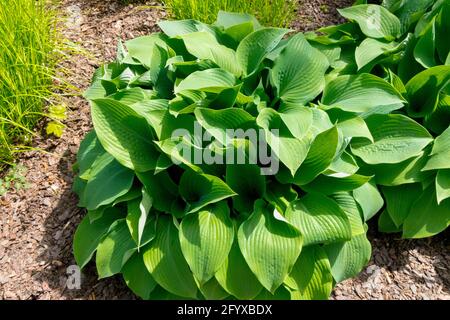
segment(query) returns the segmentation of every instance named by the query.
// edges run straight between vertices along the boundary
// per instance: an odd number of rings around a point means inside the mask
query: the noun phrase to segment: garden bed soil
[[[29,169],[26,176],[30,186],[27,190],[14,191],[0,198],[0,299],[136,299],[119,276],[98,281],[93,263],[83,270],[80,289],[68,289],[66,285],[68,277],[67,268],[75,264],[72,253],[72,241],[75,229],[86,212],[77,207],[77,198],[71,190],[73,177],[72,168],[80,142],[91,127],[89,107],[86,101],[79,96],[73,96],[64,100],[69,109],[66,129],[61,139],[41,137],[38,133],[34,146],[46,152],[33,151],[22,155],[19,162]],[[340,283],[333,292],[332,299],[450,299],[450,266],[449,231],[431,239],[417,241],[401,240],[393,236],[372,232],[370,236],[373,247],[373,256],[369,266],[357,278]],[[62,9],[70,18],[65,27],[65,36],[85,50],[85,54],[71,57],[64,65],[71,71],[69,82],[83,90],[88,86],[93,72],[101,63],[114,58],[118,38],[124,40],[157,31],[156,22],[166,17],[159,3],[147,2],[147,9],[136,5],[123,5],[114,0],[63,0]],[[352,1],[333,1],[318,0],[303,2],[293,27],[299,30],[311,30],[324,25],[340,22],[335,8],[349,6]]]

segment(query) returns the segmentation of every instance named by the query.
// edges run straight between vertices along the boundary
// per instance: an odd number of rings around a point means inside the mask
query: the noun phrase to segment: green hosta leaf
[[[201,287],[200,286],[200,290],[205,299],[210,300],[223,300],[227,298],[230,294],[223,289],[215,278],[211,278],[211,280],[210,280]]]
[[[432,141],[432,137],[427,130],[413,120],[405,116],[397,114],[390,114],[388,115],[373,115],[366,119],[367,126],[371,132],[375,142],[371,143],[365,139],[353,139],[351,146],[352,152],[359,157],[365,162],[369,164],[392,163],[399,163],[413,157],[418,156],[425,147]]]
[[[161,172],[157,174],[150,172],[143,173],[137,173],[137,176],[148,192],[148,193],[152,198],[152,204],[154,208],[162,212],[170,213],[172,204],[175,200],[178,194],[178,187],[172,180],[167,172]]]
[[[211,279],[225,261],[233,244],[234,234],[234,227],[229,215],[229,209],[226,202],[219,202],[206,207],[198,212],[189,215],[183,219],[180,225],[180,242],[182,251],[184,256],[200,286],[202,286]]]
[[[133,171],[121,165],[110,155],[105,153],[105,154],[97,159],[90,172],[91,176],[86,186],[85,192],[88,196],[86,198],[86,206],[88,210],[94,210],[103,205],[109,204],[119,197],[126,194],[131,188],[133,183],[134,175]]]
[[[353,195],[355,199],[360,206],[362,210],[364,216],[364,220],[367,221],[371,218],[383,208],[384,202],[383,198],[382,198],[380,193],[377,188],[376,184],[371,181],[354,190],[353,191]]]
[[[435,53],[436,30],[435,25],[435,20],[433,19],[428,26],[424,34],[420,37],[414,50],[414,56],[417,62],[419,62],[424,68],[428,68],[436,66]]]
[[[264,129],[266,140],[273,152],[290,171],[291,175],[293,176],[306,157],[312,141],[312,134],[306,134],[301,140],[293,136],[291,131],[278,112],[270,108],[265,108],[260,112],[256,121],[259,126]],[[298,123],[305,121],[311,121],[307,119],[299,119]]]
[[[122,270],[123,277],[128,287],[137,295],[143,299],[149,299],[151,292],[156,288],[157,284],[148,271],[143,261],[143,257],[141,253],[137,253],[132,256],[124,266]]]
[[[364,4],[337,10],[341,15],[350,20],[356,21],[365,35],[372,38],[384,38],[387,40],[392,40],[400,36],[401,24],[399,19],[382,6],[370,4]]]
[[[237,298],[243,300],[249,300],[254,298],[262,291],[262,286],[248,266],[240,250],[237,240],[235,240],[227,258],[218,271],[215,276],[220,285],[228,292]]]
[[[335,158],[327,170],[328,174],[338,173],[352,175],[359,171],[359,167],[354,157],[348,152],[347,151],[343,151],[340,155],[339,157]]]
[[[358,204],[352,195],[348,192],[339,192],[334,194],[330,196],[336,201],[341,208],[346,214],[350,223],[352,233],[352,237],[365,233],[364,225],[363,222]]]
[[[441,97],[435,110],[433,113],[425,118],[425,126],[435,134],[442,134],[448,127],[450,123],[450,95],[445,95],[447,96]]]
[[[373,112],[382,107],[389,107],[393,110],[402,108],[404,100],[395,88],[383,79],[370,74],[362,74],[358,75],[347,75],[341,76],[329,82],[325,88],[321,103],[329,107],[339,108],[345,111],[359,113],[368,113]]]
[[[350,240],[352,234],[350,224],[346,214],[335,201],[319,193],[311,193],[298,200],[292,202],[286,213],[286,219],[301,231],[303,238],[303,243],[306,247],[311,244],[328,243]]]
[[[243,223],[240,227],[238,233],[239,246],[247,263],[262,285],[269,291],[274,293],[284,280],[291,270],[300,253],[302,245],[302,237],[299,231],[291,225],[274,217],[274,207],[265,204],[259,200],[255,205],[255,210],[248,220]]]
[[[355,59],[359,70],[366,66],[370,65],[377,61],[376,59],[384,55],[388,55],[395,52],[398,48],[398,43],[394,42],[388,42],[382,41],[375,39],[370,38],[366,38],[356,49],[355,54]]]
[[[248,22],[252,22],[254,26],[255,30],[256,30],[262,27],[261,26],[257,19],[252,15],[244,13],[227,12],[225,11],[219,10],[217,17],[216,25],[224,27],[225,29]]]
[[[313,244],[328,243],[350,240],[351,236],[351,227],[347,216],[335,201],[319,193],[311,193],[291,203],[285,214],[287,220],[299,230],[303,236],[303,245],[306,246]]]
[[[423,170],[447,169],[450,169],[450,127],[446,130],[439,136],[435,139],[432,151],[430,157]]]
[[[91,130],[85,137],[81,143],[79,150],[77,154],[78,174],[79,176],[83,176],[86,172],[90,170],[91,167],[97,158],[105,152],[105,151],[101,145],[94,130]]]
[[[275,61],[274,65],[270,73],[271,82],[277,90],[277,96],[285,102],[304,104],[314,99],[323,89],[325,85],[325,73],[329,66],[328,59],[318,50],[311,46],[302,34],[297,34],[290,39],[287,45]]]
[[[337,128],[341,131],[344,137],[357,137],[366,138],[373,142],[373,138],[364,120],[359,116],[357,116],[353,113],[345,112],[340,109],[336,108],[337,109],[331,109],[327,111],[331,121],[336,124]]]
[[[204,24],[198,21],[191,19],[181,20],[171,21],[167,20],[158,22],[158,25],[165,34],[170,37],[175,37],[199,31]]]
[[[188,298],[197,298],[197,286],[187,263],[182,253],[179,238],[179,232],[172,219],[166,216],[159,216],[157,226],[156,237],[143,251],[143,257],[145,265],[158,284],[166,290],[176,295]]]
[[[158,45],[162,47],[166,47],[166,43],[163,40],[161,34],[156,33],[152,35],[139,37],[134,39],[128,40],[125,44],[131,57],[141,62],[146,67],[150,68],[152,59],[152,55],[154,47]]]
[[[444,170],[438,170],[437,176],[436,179],[436,188],[437,198],[438,204],[439,204],[446,199],[450,198],[450,169],[446,169]]]
[[[335,156],[338,143],[338,132],[337,127],[333,127],[330,129],[321,133],[315,138],[307,155],[304,161],[299,168],[293,178],[281,171],[278,177],[280,181],[288,183],[288,181],[301,186],[309,183],[314,180],[317,176],[325,171],[330,165]]]
[[[450,29],[450,5],[447,1],[443,1],[442,6],[441,12],[439,14],[436,19],[436,29],[437,41],[436,45],[438,54],[441,61],[448,65],[448,59],[450,51],[450,46],[446,40],[448,37],[448,32]]]
[[[233,204],[235,209],[241,212],[252,212],[254,203],[258,199],[262,198],[266,191],[266,179],[261,173],[261,168],[255,164],[228,164],[226,171],[226,182],[238,195],[233,198]]]
[[[93,222],[91,222],[88,215],[84,217],[80,224],[78,226],[74,236],[73,247],[73,251],[76,262],[79,267],[82,268],[89,262],[101,241],[107,233],[111,225],[117,220],[121,218],[120,210],[114,208],[110,208],[98,219]]]
[[[414,203],[420,196],[423,192],[421,184],[417,183],[412,184],[406,184],[398,186],[392,187],[382,187],[382,191],[384,196],[386,200],[386,209],[387,213],[394,224],[397,228],[401,226],[411,210]]]
[[[155,168],[158,154],[152,142],[152,133],[150,128],[144,118],[140,117],[135,111],[126,105],[116,101],[107,99],[97,99],[92,102],[91,110],[94,127],[98,137],[106,151],[112,155],[124,166],[133,170],[140,171],[147,171]]]
[[[365,233],[351,238],[350,241],[327,245],[323,247],[326,252],[330,262],[332,275],[336,282],[340,282],[349,278],[356,276],[369,261],[371,256],[371,247],[370,243],[367,239]]]
[[[300,299],[305,300],[327,300],[331,293],[333,286],[333,280],[330,263],[324,250],[319,246],[307,246],[309,247],[304,247],[300,255],[291,272],[286,279],[285,282],[288,286],[300,293]]]
[[[179,193],[188,204],[187,213],[195,212],[208,205],[236,195],[236,193],[224,182],[220,178],[206,174],[201,174],[190,171],[186,171],[181,178],[179,186]]]
[[[407,107],[408,114],[414,117],[422,117],[428,115],[434,111],[439,101],[439,93],[447,86],[450,81],[450,66],[436,66],[423,71],[414,76],[406,85],[407,94],[409,103]]]
[[[257,70],[265,57],[269,53],[277,46],[283,37],[290,30],[277,28],[264,28],[250,34],[242,40],[238,47],[236,52],[238,61],[244,73],[244,76],[248,76]]]
[[[175,93],[179,93],[188,90],[199,90],[203,91],[208,92],[218,93],[226,88],[233,87],[236,83],[236,78],[230,73],[225,70],[219,69],[210,69],[201,71],[197,71],[189,75],[188,77],[181,81],[175,89]]]
[[[427,148],[416,157],[404,161],[396,164],[385,164],[373,165],[363,168],[363,173],[367,175],[374,175],[374,178],[377,184],[387,186],[393,186],[424,181],[432,173],[421,171],[428,159],[429,148]]]
[[[243,109],[234,108],[230,108],[219,110],[214,110],[206,108],[196,108],[195,112],[196,118],[203,128],[204,128],[223,145],[226,146],[230,143],[232,139],[239,138],[235,136],[237,130],[242,129],[243,134],[247,129],[255,126],[255,118]]]
[[[96,261],[97,270],[100,278],[109,277],[120,272],[125,264],[134,253],[137,250],[136,245],[132,238],[124,218],[115,222],[111,227],[107,235],[99,244],[97,248]]]
[[[438,206],[435,185],[430,185],[414,203],[403,225],[403,238],[423,238],[432,236],[446,229],[450,224],[450,201],[449,199],[442,201]]]
[[[152,207],[152,198],[146,189],[142,187],[142,195],[141,199],[138,199],[128,202],[128,214],[126,220],[128,226],[132,237],[138,247],[139,248],[149,242],[154,238],[155,234],[155,219],[148,219],[149,212]]]
[[[215,37],[211,33],[203,32],[197,32],[183,35],[181,36],[189,53],[200,59],[209,59],[223,69],[228,71],[237,76],[241,76],[242,70],[237,62],[236,53],[235,51],[218,43]]]
[[[309,192],[315,192],[322,193],[326,195],[330,195],[337,192],[347,191],[351,191],[363,185],[368,182],[372,178],[369,176],[365,176],[357,174],[349,175],[350,174],[335,173],[337,174],[325,175],[320,175],[310,183],[306,185],[300,186],[305,190]]]
[[[380,215],[379,219],[378,220],[378,229],[380,232],[387,233],[398,233],[402,231],[401,227],[397,227],[390,216],[390,215],[387,210],[384,210]]]
[[[280,286],[273,294],[267,290],[263,289],[260,293],[254,300],[267,300],[271,301],[278,300],[288,300],[292,297],[288,289],[284,286]]]

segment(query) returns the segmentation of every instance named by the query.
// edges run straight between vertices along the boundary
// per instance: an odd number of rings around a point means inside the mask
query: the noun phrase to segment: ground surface
[[[88,105],[81,97],[69,97],[66,102],[70,109],[66,132],[61,139],[37,139],[35,145],[47,152],[30,152],[22,156],[19,162],[28,168],[27,178],[31,186],[26,191],[12,192],[0,198],[0,299],[135,299],[119,277],[97,281],[93,264],[84,270],[80,289],[69,289],[66,285],[68,277],[67,268],[74,264],[71,247],[74,230],[85,213],[76,206],[76,196],[71,192],[72,174],[71,168],[80,142],[91,126]],[[371,263],[358,278],[339,284],[332,295],[337,299],[450,299],[450,253],[448,240],[450,236],[448,232],[431,240],[409,241],[399,240],[392,236],[372,234],[373,256]],[[72,57],[64,65],[72,71],[70,82],[83,90],[88,85],[93,71],[101,62],[113,59],[118,38],[127,39],[158,30],[154,24],[165,16],[164,11],[155,7],[146,9],[120,5],[116,0],[64,0],[63,8],[69,17],[65,33],[70,40],[79,44],[89,55]],[[338,22],[335,8],[348,5],[353,1],[334,1],[317,0],[305,1],[293,26],[300,30],[310,30],[322,25]],[[149,2],[150,7],[160,5]]]

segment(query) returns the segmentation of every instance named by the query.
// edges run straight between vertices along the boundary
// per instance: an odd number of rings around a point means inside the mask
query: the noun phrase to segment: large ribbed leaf
[[[398,186],[392,187],[382,187],[382,191],[384,196],[386,200],[386,209],[392,221],[397,227],[401,226],[411,210],[414,203],[420,196],[423,190],[421,184],[417,183],[412,184],[406,184]]]
[[[157,159],[159,155],[152,142],[152,132],[145,119],[138,115],[133,109],[126,105],[116,101],[108,99],[97,99],[92,102],[91,113],[92,111],[92,119],[96,133],[104,148],[107,151],[120,163],[124,166],[136,171],[147,171],[155,168]]]
[[[301,139],[297,138],[293,135],[293,130],[287,126],[292,124],[283,118],[281,114],[270,108],[264,108],[259,114],[257,118],[257,124],[264,129],[266,140],[272,150],[272,151],[289,170],[293,177],[306,157],[313,139],[312,133],[305,132]],[[304,122],[310,123],[312,119],[304,118],[298,118],[297,124]],[[300,126],[307,127],[306,124]],[[286,113],[283,117],[287,117]]]
[[[139,248],[149,242],[154,238],[155,234],[155,220],[148,217],[152,206],[153,199],[145,188],[142,188],[142,197],[128,202],[128,214],[126,218],[126,221],[132,237],[138,247]]]
[[[202,31],[183,35],[181,36],[189,53],[200,59],[209,59],[223,69],[228,71],[237,76],[241,76],[242,70],[239,63],[238,65],[235,51],[223,45],[219,44],[214,36],[210,33]]]
[[[324,87],[325,83],[325,79],[324,75],[329,66],[328,59],[318,50],[311,46],[302,34],[297,34],[290,39],[287,45],[277,58],[270,73],[271,82],[277,90],[277,96],[285,102],[290,102],[304,104],[312,100],[320,94]]]
[[[313,192],[322,193],[328,195],[338,192],[347,191],[351,191],[363,185],[371,179],[371,177],[357,174],[351,174],[353,175],[337,173],[330,175],[320,175],[310,183],[302,186],[302,190],[303,189],[309,192]]]
[[[405,116],[397,114],[391,114],[387,115],[373,115],[365,120],[374,139],[374,144],[366,139],[356,139],[352,140],[351,148],[353,153],[365,162],[369,164],[392,163],[399,163],[413,157],[418,156],[425,147],[432,141],[432,137],[425,128],[413,120]]]
[[[319,246],[307,246],[309,247],[304,247],[300,255],[291,272],[286,279],[285,282],[289,287],[299,292],[301,300],[326,300],[328,299],[333,287],[333,280],[330,263],[324,250]]]
[[[228,292],[237,298],[243,300],[247,300],[255,298],[262,290],[262,286],[248,266],[240,250],[237,240],[235,240],[228,257],[216,274],[215,277],[222,287]]]
[[[224,182],[218,177],[210,175],[196,173],[192,171],[186,171],[181,178],[179,186],[179,191],[182,198],[187,202],[188,206],[186,209],[187,213],[192,213],[208,205],[236,195],[236,193]]]
[[[259,68],[259,66],[267,54],[275,48],[283,37],[289,30],[277,28],[263,28],[252,33],[243,39],[239,45],[236,52],[238,61],[244,73],[244,77],[250,75]]]
[[[196,108],[195,113],[197,121],[215,138],[225,146],[231,143],[232,139],[239,138],[244,138],[242,137],[237,137],[238,130],[244,134],[247,129],[255,126],[255,118],[243,109],[233,108],[229,108],[220,110],[216,110],[205,108]]]
[[[450,127],[446,130],[439,136],[435,139],[434,143],[430,157],[425,166],[423,170],[448,169],[450,169]]]
[[[355,50],[355,59],[359,70],[366,66],[372,66],[377,60],[378,62],[377,58],[387,55],[394,52],[398,49],[398,43],[394,42],[388,42],[382,41],[375,39],[370,38],[366,38]]]
[[[152,198],[152,204],[154,208],[158,210],[163,212],[170,213],[172,204],[175,200],[178,194],[178,186],[175,184],[166,171],[161,172],[157,174],[151,171],[143,173],[138,173],[137,176],[140,181],[151,196]]]
[[[370,180],[369,182],[354,190],[353,191],[353,195],[355,199],[361,208],[364,216],[364,220],[367,221],[380,211],[384,204],[384,201],[375,183]]]
[[[149,245],[143,249],[143,257],[145,265],[158,284],[166,290],[176,295],[188,298],[196,298],[197,294],[197,286],[187,263],[182,253],[179,238],[179,232],[172,219],[166,216],[159,216],[158,221],[155,239]]]
[[[208,206],[196,213],[192,213],[183,219],[180,225],[180,242],[182,251],[184,256],[200,286],[201,286],[211,279],[225,261],[228,255],[234,240],[234,227],[229,215],[229,209],[226,202],[219,202]]]
[[[219,69],[207,69],[209,70],[197,71],[191,74],[186,78],[181,81],[175,88],[175,93],[179,93],[188,90],[199,90],[207,92],[213,92],[217,93],[227,88],[233,87],[236,83],[235,77],[230,73],[225,70]]]
[[[269,291],[274,293],[284,280],[291,270],[300,253],[302,245],[302,236],[298,230],[288,223],[284,221],[276,219],[274,215],[274,207],[266,204],[262,201],[258,201],[255,205],[255,209],[252,215],[240,227],[238,233],[239,246],[247,263],[262,285]]]
[[[149,68],[151,65],[153,49],[157,45],[161,46],[166,47],[166,43],[162,39],[162,35],[157,33],[152,35],[139,37],[127,41],[125,44],[131,57],[141,62],[145,66]]]
[[[96,265],[99,278],[105,278],[121,272],[122,268],[131,256],[136,252],[137,248],[136,244],[132,238],[124,218],[115,222],[111,227],[107,235],[99,244],[97,248],[96,259]]]
[[[370,4],[363,4],[338,10],[341,15],[350,20],[356,21],[360,27],[363,33],[369,37],[376,38],[384,38],[388,40],[392,40],[400,36],[401,28],[400,20],[388,10],[382,6]]]
[[[364,73],[359,75],[346,75],[338,77],[327,84],[324,91],[321,103],[327,106],[339,108],[345,111],[360,113],[369,113],[372,111],[384,106],[394,106],[398,109],[402,107],[404,100],[394,87],[384,80],[374,75]]]
[[[122,274],[126,284],[134,293],[143,299],[149,299],[151,292],[156,288],[157,284],[147,269],[143,261],[143,257],[141,253],[137,253],[132,256],[124,266],[122,270]]]
[[[105,153],[94,162],[89,172],[89,180],[86,186],[85,192],[88,196],[86,202],[86,206],[88,210],[97,210],[100,206],[109,204],[119,197],[125,194],[130,190],[133,183],[134,175],[133,171],[121,165],[109,154]]]
[[[360,210],[356,201],[349,192],[340,192],[334,194],[331,196],[338,204],[341,208],[346,214],[351,225],[352,237],[365,233],[364,225],[362,219]]]
[[[393,186],[424,181],[428,177],[433,173],[431,172],[421,171],[427,162],[430,149],[427,148],[417,156],[399,163],[393,164],[386,164],[372,165],[364,168],[364,174],[373,175],[377,184],[387,186]]]
[[[315,139],[311,145],[311,147],[305,159],[297,171],[294,177],[281,171],[278,176],[279,180],[285,183],[290,182],[299,185],[304,185],[309,183],[314,180],[317,176],[325,171],[329,167],[335,156],[338,143],[338,131],[336,126],[319,134]]]
[[[414,76],[406,85],[407,94],[409,103],[407,109],[409,114],[414,117],[422,117],[431,114],[435,109],[439,100],[439,93],[447,86],[450,81],[450,66],[436,66],[423,71]]]
[[[329,243],[350,240],[351,236],[351,227],[347,216],[335,201],[319,193],[311,193],[291,203],[285,214],[286,219],[298,229],[299,229],[303,237],[303,243],[305,247],[312,244]]]
[[[340,282],[349,278],[356,276],[369,261],[371,256],[371,247],[370,243],[367,239],[365,233],[354,237],[349,241],[327,245],[323,247],[325,249],[331,265],[332,275],[336,282]]]
[[[442,169],[438,171],[436,179],[436,191],[438,204],[439,204],[444,200],[450,198],[450,169]]]
[[[114,208],[111,208],[106,210],[100,218],[92,222],[90,220],[89,215],[86,215],[78,226],[74,236],[73,245],[73,251],[76,263],[82,269],[90,260],[97,247],[108,231],[113,222],[121,218],[121,214],[119,210]]]
[[[438,206],[436,192],[434,184],[430,185],[414,203],[403,225],[403,238],[423,238],[432,236],[446,229],[450,224],[450,199],[444,200]]]

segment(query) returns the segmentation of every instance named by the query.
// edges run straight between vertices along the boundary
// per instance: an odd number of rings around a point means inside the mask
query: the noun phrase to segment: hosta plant
[[[192,20],[160,22],[162,32],[134,39],[119,45],[117,60],[98,69],[85,96],[90,102],[94,128],[81,144],[77,159],[74,187],[87,214],[75,232],[74,253],[78,266],[83,267],[94,257],[100,279],[121,273],[129,288],[144,299],[188,298],[202,299],[327,299],[335,283],[357,275],[370,259],[371,247],[366,237],[366,222],[382,208],[383,201],[372,174],[361,173],[359,157],[373,164],[402,162],[422,154],[433,138],[420,124],[401,114],[388,114],[387,110],[400,109],[406,101],[394,85],[382,78],[366,73],[353,76],[326,74],[336,66],[340,52],[328,49],[316,41],[308,41],[302,33],[289,35],[290,29],[264,28],[251,16],[221,12],[215,24],[208,25]]]
[[[397,0],[385,0],[381,6],[359,1],[358,5],[340,10],[341,14],[350,21],[341,25],[320,29],[321,33],[308,33],[307,38],[333,57],[332,68],[328,76],[331,80],[329,84],[355,104],[332,103],[334,107],[344,112],[359,113],[372,113],[373,109],[366,108],[369,89],[359,93],[355,91],[349,81],[339,79],[359,78],[370,86],[369,74],[383,78],[393,86],[405,100],[405,104],[389,103],[376,107],[380,113],[395,113],[395,117],[400,117],[415,125],[408,130],[406,123],[385,122],[372,133],[376,143],[360,148],[355,140],[351,143],[352,152],[356,157],[362,173],[375,176],[372,181],[378,185],[387,204],[379,217],[379,230],[387,232],[401,232],[404,238],[420,238],[434,235],[446,229],[450,223],[450,60],[450,49],[448,38],[450,31],[450,0],[405,1]],[[407,131],[414,140],[406,139],[401,130]],[[370,130],[374,126],[366,120]],[[375,157],[366,153],[373,150]],[[326,104],[330,104],[329,99],[325,99]]]

